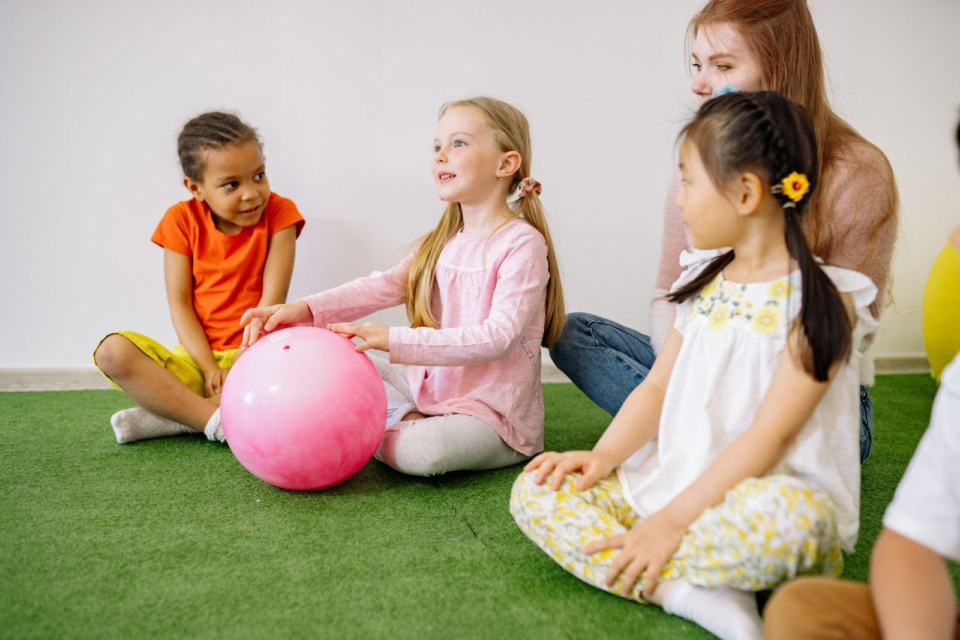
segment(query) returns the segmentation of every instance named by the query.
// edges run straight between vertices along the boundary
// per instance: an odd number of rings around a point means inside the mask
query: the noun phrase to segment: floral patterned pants
[[[728,587],[749,591],[769,589],[798,575],[821,574],[840,576],[843,562],[834,520],[833,506],[827,495],[790,476],[770,476],[765,478],[745,480],[729,491],[722,503],[705,511],[689,528],[678,549],[661,572],[661,581],[683,578],[693,585],[707,587]],[[568,474],[556,493],[545,483],[539,486],[534,483],[535,472],[520,474],[513,487],[509,508],[521,530],[563,568],[588,584],[626,598],[642,601],[642,577],[628,594],[623,592],[621,578],[611,588],[604,585],[604,576],[618,550],[610,549],[588,556],[582,550],[591,541],[625,532],[640,519],[624,497],[619,479],[613,474],[582,493],[574,487],[579,474]]]

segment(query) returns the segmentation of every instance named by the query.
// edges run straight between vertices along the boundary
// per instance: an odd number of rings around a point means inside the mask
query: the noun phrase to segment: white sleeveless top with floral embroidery
[[[714,462],[721,452],[751,426],[755,414],[769,386],[785,346],[788,331],[801,306],[801,280],[799,270],[774,282],[741,284],[725,280],[721,274],[697,294],[678,306],[675,326],[683,335],[683,342],[667,388],[657,438],[631,456],[617,471],[627,499],[642,518],[661,510]],[[820,404],[770,475],[791,475],[826,493],[833,502],[842,548],[852,552],[859,528],[860,467],[859,454],[860,409],[859,404],[860,364],[866,336],[876,330],[877,323],[868,309],[878,290],[866,276],[854,271],[828,266],[820,266],[840,291],[851,294],[857,313],[851,358],[839,369]],[[674,285],[675,290],[696,278],[714,252],[685,253],[681,260],[688,267]]]

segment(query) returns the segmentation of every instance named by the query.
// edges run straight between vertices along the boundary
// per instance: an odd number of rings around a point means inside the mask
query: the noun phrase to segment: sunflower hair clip
[[[795,171],[781,180],[779,184],[773,186],[771,190],[774,194],[782,194],[787,197],[790,201],[783,204],[783,208],[794,208],[804,197],[810,190],[810,184],[806,175]]]

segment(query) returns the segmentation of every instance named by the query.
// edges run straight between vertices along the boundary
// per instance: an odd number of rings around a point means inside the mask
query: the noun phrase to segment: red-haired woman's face
[[[707,26],[697,32],[693,48],[691,61],[693,77],[691,88],[701,104],[710,99],[715,90],[728,84],[742,91],[757,91],[763,89],[760,68],[750,53],[743,39],[733,26],[726,22]]]

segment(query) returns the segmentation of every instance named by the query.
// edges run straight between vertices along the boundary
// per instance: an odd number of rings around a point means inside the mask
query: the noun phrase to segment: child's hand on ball
[[[245,328],[240,350],[241,352],[253,345],[261,334],[269,333],[279,326],[289,326],[307,323],[312,323],[313,317],[312,312],[306,302],[298,300],[293,303],[248,309],[243,315],[240,321],[240,326]]]
[[[367,322],[362,324],[350,323],[339,323],[327,325],[327,329],[343,335],[348,338],[357,337],[361,338],[364,342],[355,347],[356,352],[362,352],[372,348],[387,352],[389,352],[389,327],[371,322]]]

